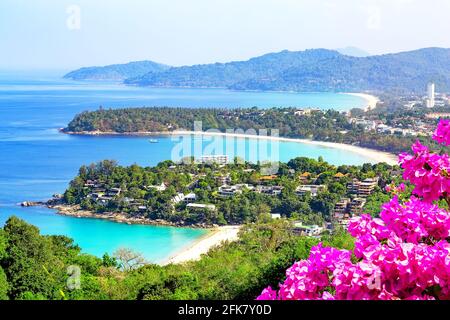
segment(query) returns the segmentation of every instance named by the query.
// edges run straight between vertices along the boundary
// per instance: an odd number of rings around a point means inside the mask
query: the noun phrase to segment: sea
[[[237,156],[252,161],[254,139],[219,142],[224,146],[223,152],[211,147],[211,140],[188,136],[175,138],[166,136],[156,137],[157,143],[151,143],[148,137],[102,136],[80,136],[61,134],[58,129],[65,127],[74,116],[82,111],[112,108],[165,106],[176,107],[219,107],[223,108],[246,107],[288,107],[348,110],[354,107],[363,107],[367,104],[363,98],[345,94],[329,93],[253,92],[240,92],[223,89],[159,88],[145,88],[125,86],[119,83],[63,80],[61,72],[0,71],[0,227],[4,224],[10,216],[14,215],[38,227],[43,235],[65,235],[71,238],[81,247],[83,252],[101,257],[105,253],[111,254],[119,248],[129,248],[141,253],[149,262],[160,263],[205,235],[208,230],[140,225],[131,225],[95,219],[62,216],[47,208],[37,207],[22,208],[18,204],[24,201],[42,201],[51,198],[54,193],[63,193],[71,179],[76,175],[80,166],[106,159],[115,159],[121,165],[130,165],[134,163],[144,166],[152,166],[164,160],[173,159],[181,144],[189,146],[200,145],[203,150]],[[286,161],[299,156],[315,158],[321,157],[333,164],[360,164],[371,161],[361,155],[333,148],[292,142],[279,142],[277,146],[268,146],[268,150],[276,150],[277,160]],[[258,160],[273,160],[273,156],[260,152],[261,156]],[[233,151],[227,150],[226,145],[234,145]]]

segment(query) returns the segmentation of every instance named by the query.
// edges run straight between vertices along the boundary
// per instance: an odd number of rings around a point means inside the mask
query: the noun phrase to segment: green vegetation
[[[100,67],[88,67],[79,69],[71,72],[65,75],[63,78],[75,80],[107,80],[122,81],[131,77],[142,76],[150,72],[158,72],[166,70],[171,67],[150,61],[140,61],[138,62],[132,62],[125,64],[119,64]]]
[[[227,165],[207,164],[162,162],[155,167],[144,168],[137,165],[126,167],[119,166],[113,161],[105,161],[80,168],[78,176],[73,179],[64,195],[64,203],[71,205],[78,205],[83,209],[98,213],[122,213],[131,218],[143,220],[163,220],[178,225],[223,224],[238,224],[256,222],[272,213],[277,213],[286,218],[297,219],[307,224],[321,225],[326,221],[331,222],[335,204],[343,197],[353,198],[359,196],[351,190],[352,179],[361,180],[379,177],[373,190],[377,192],[370,202],[372,209],[375,202],[385,198],[385,194],[381,191],[384,186],[400,179],[398,170],[386,164],[335,167],[319,159],[296,158],[286,163],[279,163],[278,175],[267,176],[261,175],[262,167],[257,164],[235,162]],[[319,186],[318,193],[300,189],[305,185]],[[211,205],[215,208],[191,208],[188,203]],[[185,200],[184,195],[191,195],[191,199]]]
[[[102,300],[106,299],[131,300],[162,299],[254,299],[267,284],[277,285],[284,277],[285,269],[295,261],[308,257],[311,246],[317,244],[317,239],[296,236],[292,232],[291,225],[286,221],[252,224],[242,228],[239,241],[224,244],[212,250],[198,261],[194,261],[179,265],[160,266],[156,265],[135,266],[127,270],[121,268],[120,257],[115,258],[106,255],[101,259],[81,253],[79,248],[73,244],[73,240],[59,236],[41,236],[37,228],[12,216],[0,231],[0,299],[51,299],[55,300],[70,299]],[[350,249],[353,245],[352,239],[347,233],[339,232],[331,236],[326,236],[323,240],[326,245]],[[79,278],[70,270],[80,268]]]

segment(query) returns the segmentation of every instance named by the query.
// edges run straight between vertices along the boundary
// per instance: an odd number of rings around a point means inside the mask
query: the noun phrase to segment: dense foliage
[[[439,154],[430,152],[428,148],[417,141],[412,147],[413,154],[401,153],[399,161],[404,171],[403,177],[414,185],[413,195],[409,199],[403,200],[397,195],[404,191],[404,186],[394,189],[395,197],[382,206],[380,218],[372,218],[369,214],[353,218],[348,229],[351,235],[355,237],[355,247],[353,251],[322,247],[321,243],[313,248],[308,259],[297,262],[286,271],[286,279],[280,286],[280,291],[275,291],[270,287],[264,290],[258,299],[298,300],[296,299],[353,300],[367,299],[378,300],[405,299],[410,300],[450,300],[450,212],[448,211],[450,203],[450,158],[446,153]],[[433,137],[437,142],[447,146],[450,145],[450,122],[444,119],[439,125]]]
[[[238,128],[245,131],[252,130],[255,135],[259,129],[277,129],[280,137],[302,138],[315,140],[350,144],[390,152],[400,152],[406,150],[415,138],[395,135],[385,135],[372,132],[365,132],[363,127],[350,123],[344,114],[334,110],[322,111],[313,111],[307,114],[296,113],[297,109],[293,108],[252,109],[184,108],[152,107],[154,108],[135,108],[100,110],[89,112],[84,112],[76,116],[63,131],[77,133],[90,132],[119,133],[166,132],[177,130],[193,130],[194,121],[201,121],[203,130],[217,129],[223,132],[230,129],[239,133]],[[429,138],[421,138],[428,142]]]
[[[79,205],[83,209],[99,213],[112,212],[125,214],[129,217],[153,220],[162,219],[179,225],[206,224],[237,224],[254,222],[270,213],[279,213],[282,217],[299,219],[306,223],[322,225],[325,220],[330,222],[335,203],[348,194],[347,184],[355,178],[360,179],[380,177],[379,184],[374,195],[368,200],[368,206],[375,207],[377,200],[385,194],[383,190],[384,186],[398,180],[395,168],[385,164],[354,166],[333,166],[320,159],[295,158],[287,163],[280,163],[278,175],[269,181],[261,181],[261,166],[256,164],[237,162],[223,166],[212,164],[180,163],[176,165],[170,161],[165,161],[154,167],[145,168],[135,165],[128,167],[119,166],[113,161],[105,161],[80,168],[79,174],[71,183],[64,195],[65,203],[72,205]],[[277,186],[283,188],[279,194],[273,195],[247,190],[229,197],[221,197],[217,190],[222,184],[218,178],[228,176],[230,185],[238,184]],[[172,200],[178,193],[194,193],[197,197],[195,203],[214,204],[217,210],[188,210],[185,203],[172,204]],[[305,183],[326,185],[326,188],[314,197],[309,193],[298,195],[295,190],[301,183],[301,175],[306,173],[309,177]],[[96,188],[102,188],[102,192],[106,193],[113,188],[120,188],[122,192],[105,203],[97,202],[92,195]],[[148,186],[157,186],[163,183],[168,187],[163,191]]]
[[[295,261],[306,257],[311,247],[318,243],[316,239],[295,236],[291,231],[291,225],[286,221],[253,224],[244,227],[237,242],[227,243],[213,249],[199,260],[177,265],[158,266],[153,264],[127,269],[122,268],[119,257],[111,257],[106,255],[101,259],[82,253],[72,240],[61,236],[41,236],[37,228],[13,216],[6,223],[3,229],[0,228],[0,300],[9,299],[81,299],[94,300],[115,299],[119,300],[168,299],[252,299],[267,283],[276,284],[281,280],[285,268]],[[322,239],[329,245],[349,249],[353,247],[352,237],[345,233],[340,233]],[[71,272],[77,268],[81,270],[79,274]]]
[[[71,72],[65,75],[63,78],[75,80],[107,80],[122,81],[131,77],[142,76],[150,72],[158,72],[166,70],[170,67],[150,61],[140,61],[138,62],[132,62],[125,64],[119,64],[100,67],[86,67]]]

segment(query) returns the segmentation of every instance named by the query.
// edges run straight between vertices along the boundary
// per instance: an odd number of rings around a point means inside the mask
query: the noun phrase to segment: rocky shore
[[[62,203],[60,199],[54,198],[46,202],[25,201],[19,204],[19,205],[23,207],[44,206],[48,208],[56,210],[58,214],[66,216],[81,218],[90,218],[107,220],[119,223],[148,225],[161,226],[186,227],[192,228],[213,229],[219,227],[218,225],[201,223],[195,224],[187,224],[183,221],[177,222],[173,222],[160,219],[151,220],[141,217],[131,217],[123,213],[106,212],[104,213],[97,213],[90,211],[84,210],[78,205],[69,205]]]

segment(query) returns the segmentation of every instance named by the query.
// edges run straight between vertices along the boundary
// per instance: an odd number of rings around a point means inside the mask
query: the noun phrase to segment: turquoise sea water
[[[75,239],[85,252],[101,256],[105,252],[111,253],[119,247],[129,247],[142,252],[147,259],[156,262],[161,261],[204,235],[206,231],[184,228],[157,227],[121,224],[105,221],[60,216],[45,208],[21,208],[16,204],[25,200],[47,200],[52,194],[63,192],[71,178],[76,174],[80,166],[104,159],[117,159],[122,166],[136,163],[149,166],[170,158],[178,142],[168,137],[158,137],[159,143],[153,144],[148,142],[148,138],[111,136],[96,137],[84,136],[70,136],[59,133],[58,128],[64,127],[76,114],[85,110],[95,110],[101,105],[107,108],[139,106],[231,107],[270,107],[285,106],[345,109],[364,106],[365,101],[358,97],[348,95],[328,93],[283,93],[237,92],[218,89],[169,89],[128,87],[112,83],[78,82],[60,80],[53,75],[5,73],[0,73],[0,226],[10,215],[16,215],[39,227],[44,234],[63,234]],[[362,156],[330,148],[282,141],[279,145],[279,160],[286,161],[297,156],[320,157],[334,164],[361,164],[369,161]],[[227,148],[223,152],[249,159],[252,154],[250,139],[244,145],[245,154],[230,153]],[[188,145],[200,138],[185,137]],[[232,141],[238,151],[239,139]],[[203,140],[202,145],[207,148],[210,142]]]

